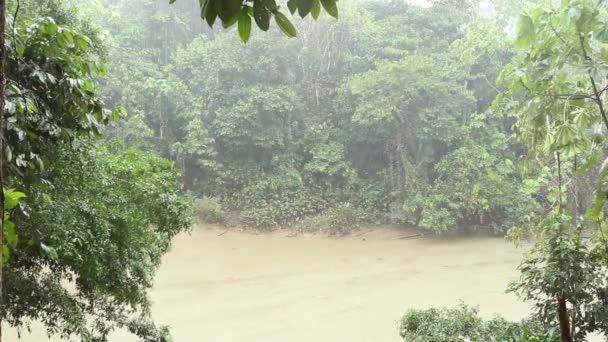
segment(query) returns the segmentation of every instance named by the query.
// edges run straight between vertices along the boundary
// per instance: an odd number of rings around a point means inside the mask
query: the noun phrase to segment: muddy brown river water
[[[384,230],[375,231],[361,236],[341,238],[301,237],[290,238],[278,235],[254,235],[230,232],[219,236],[217,231],[195,229],[191,234],[177,237],[170,253],[165,257],[152,293],[154,317],[161,323],[171,325],[175,342],[243,342],[398,342],[397,321],[407,308],[456,305],[461,301],[479,306],[483,315],[489,316],[496,311],[511,319],[523,318],[528,308],[512,295],[504,293],[506,284],[517,277],[516,267],[521,257],[521,251],[499,238],[458,238],[444,239],[428,238],[398,239],[399,232]],[[38,326],[34,326],[34,333],[21,337],[24,342],[50,341]],[[109,341],[115,342],[131,342],[133,338],[117,332]],[[16,341],[16,333],[10,330],[4,341]]]

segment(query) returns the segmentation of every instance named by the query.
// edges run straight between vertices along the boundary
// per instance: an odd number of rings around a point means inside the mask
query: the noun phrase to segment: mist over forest
[[[211,223],[230,223],[266,229],[290,226],[317,229],[323,226],[340,232],[363,224],[405,224],[436,232],[478,228],[502,234],[538,207],[531,195],[542,189],[544,178],[532,186],[523,184],[517,167],[525,150],[512,136],[513,113],[490,107],[498,92],[495,79],[513,54],[506,29],[512,13],[498,17],[481,17],[477,3],[441,2],[427,9],[400,2],[356,2],[345,4],[338,21],[325,14],[316,22],[312,18],[296,21],[298,38],[288,39],[274,26],[268,33],[254,32],[246,45],[241,42],[235,28],[210,30],[198,17],[195,3],[114,2],[100,22],[109,52],[108,73],[101,87],[106,105],[128,107],[129,117],[109,129],[109,135],[121,139],[125,145],[151,150],[177,163],[185,189],[200,197],[202,209],[221,207],[222,213],[209,213]],[[90,10],[98,13],[101,2],[93,2]]]
[[[226,328],[227,321],[247,322],[246,308],[258,312],[256,327],[262,332],[280,325],[274,316],[291,307],[304,322],[322,308],[334,320],[353,319],[352,326],[365,329],[365,307],[382,316],[398,304],[398,329],[386,333],[396,341],[602,341],[608,333],[608,243],[605,216],[608,193],[606,152],[608,68],[608,4],[601,0],[422,0],[418,1],[340,0],[172,0],[8,0],[4,26],[4,101],[1,134],[0,182],[3,186],[0,319],[14,338],[33,327],[58,340],[125,341],[120,332],[143,341],[171,341],[171,326],[177,327],[177,340],[210,338],[219,341],[264,341],[360,339],[364,330],[345,337],[337,327],[326,327],[327,337],[283,330],[261,336]],[[213,319],[208,335],[188,335],[194,326],[163,309],[189,310],[165,299],[186,292],[196,320]],[[339,304],[306,306],[295,299],[300,290],[312,298],[334,298]],[[454,280],[459,285],[436,294],[415,292]],[[501,308],[506,292],[527,306],[523,311],[513,301]],[[488,283],[464,276],[467,272],[480,275]],[[207,305],[220,313],[214,318],[204,310]],[[276,245],[276,235],[294,238]],[[231,288],[226,298],[212,291]],[[266,298],[260,292],[286,289]],[[354,316],[341,316],[350,304]],[[237,297],[254,289],[255,296]]]

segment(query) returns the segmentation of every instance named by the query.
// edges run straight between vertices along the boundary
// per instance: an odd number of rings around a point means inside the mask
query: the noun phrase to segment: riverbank
[[[344,234],[336,234],[332,231],[323,229],[313,230],[306,230],[296,227],[289,227],[271,230],[240,226],[236,227],[228,227],[217,225],[211,225],[203,223],[198,223],[193,226],[193,230],[201,230],[209,232],[211,234],[216,233],[219,237],[229,233],[247,234],[252,235],[264,235],[276,237],[291,238],[297,237],[306,238],[331,238],[360,237],[373,236],[377,238],[394,239],[399,239],[420,238],[425,236],[430,237],[435,235],[429,234],[415,228],[395,225],[369,225],[346,231]]]

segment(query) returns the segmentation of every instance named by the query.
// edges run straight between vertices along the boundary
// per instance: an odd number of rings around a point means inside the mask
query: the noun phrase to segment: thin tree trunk
[[[5,37],[6,15],[6,0],[0,0],[0,342],[2,341],[2,322],[4,318],[3,283],[3,278],[2,269],[4,261],[2,252],[4,247],[4,176],[3,171],[5,166],[4,163],[4,146],[5,140],[4,117],[5,93]]]
[[[577,174],[578,164],[578,156],[574,155],[572,175],[573,175],[572,180],[572,190],[571,211],[574,224],[579,215],[579,192],[578,190],[579,186],[580,178]]]
[[[561,337],[562,342],[573,342],[572,336],[570,330],[570,324],[568,314],[565,297],[561,296],[561,295],[557,297],[557,304],[558,308],[557,308],[560,327]]]
[[[564,297],[563,293],[557,296],[557,311],[560,328],[561,338],[562,342],[572,342],[572,336],[570,332],[570,325],[565,295]],[[559,212],[562,213],[563,211],[562,186],[561,159],[560,152],[556,152],[556,157],[558,176],[558,187]]]

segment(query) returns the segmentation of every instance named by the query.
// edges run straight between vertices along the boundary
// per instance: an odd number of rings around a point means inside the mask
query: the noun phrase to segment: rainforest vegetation
[[[535,307],[530,318],[519,323],[479,318],[474,308],[414,310],[404,316],[400,332],[405,341],[457,341],[464,336],[473,341],[584,341],[589,333],[608,335],[608,242],[604,214],[608,188],[606,162],[608,43],[608,4],[601,0],[522,1],[438,0],[426,9],[403,1],[292,0],[278,6],[274,1],[184,0],[9,1],[5,33],[4,179],[5,211],[1,319],[25,330],[33,320],[43,322],[50,334],[90,341],[106,341],[109,331],[125,328],[145,341],[169,341],[169,330],[152,323],[148,294],[155,273],[174,236],[190,228],[194,218],[207,223],[261,230],[292,228],[342,234],[364,225],[388,224],[412,227],[428,233],[487,232],[533,243],[520,266],[521,278],[508,288]]]
[[[511,127],[515,121],[514,112],[490,107],[499,90],[494,81],[514,53],[504,28],[511,17],[483,18],[474,3],[440,2],[427,10],[397,2],[350,3],[343,7],[339,21],[323,13],[317,22],[310,18],[296,21],[298,36],[289,40],[281,30],[254,31],[245,45],[235,29],[211,30],[198,16],[197,4],[181,0],[172,5],[154,1],[119,1],[108,7],[101,1],[82,8],[100,19],[109,53],[108,72],[100,87],[106,106],[128,108],[129,116],[108,128],[106,136],[119,139],[125,147],[137,147],[176,161],[184,188],[198,198],[197,212],[207,222],[267,229],[293,226],[305,229],[325,228],[338,233],[364,224],[389,223],[411,225],[437,233],[463,229],[480,229],[503,233],[520,223],[526,216],[543,207],[547,178],[545,174],[524,183],[518,168],[526,149],[511,135]]]

